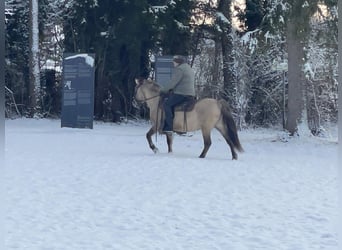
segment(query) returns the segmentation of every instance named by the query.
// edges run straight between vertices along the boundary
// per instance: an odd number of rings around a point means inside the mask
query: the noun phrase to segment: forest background
[[[62,58],[64,52],[95,53],[95,119],[116,122],[132,118],[148,118],[147,108],[133,105],[134,78],[138,76],[154,77],[154,58],[159,55],[170,55],[179,54],[187,56],[196,74],[196,88],[198,97],[224,98],[231,104],[239,129],[249,126],[281,126],[293,136],[304,126],[314,135],[323,135],[326,126],[337,121],[338,99],[338,74],[337,61],[338,53],[337,0],[247,0],[241,3],[233,0],[128,0],[5,0],[6,34],[6,110],[6,117],[60,117],[62,93]]]

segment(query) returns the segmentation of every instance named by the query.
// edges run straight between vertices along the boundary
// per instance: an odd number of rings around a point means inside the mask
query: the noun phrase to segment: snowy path
[[[166,154],[165,138],[159,135],[157,143],[161,153],[154,155],[147,145],[145,138],[148,125],[128,124],[124,125],[96,124],[92,130],[60,128],[60,121],[19,119],[6,121],[6,174],[5,183],[7,195],[6,230],[6,245],[8,249],[49,250],[107,250],[145,250],[159,249],[224,250],[337,250],[336,222],[337,218],[337,149],[336,138],[329,139],[303,138],[284,143],[277,140],[277,130],[249,130],[240,132],[241,142],[246,152],[239,155],[239,161],[232,161],[228,147],[217,133],[213,133],[213,143],[205,159],[197,158],[202,148],[202,140],[199,132],[190,137],[175,137],[173,154]]]

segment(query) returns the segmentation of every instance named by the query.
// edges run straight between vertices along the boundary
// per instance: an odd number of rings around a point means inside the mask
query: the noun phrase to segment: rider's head
[[[187,61],[185,59],[183,56],[179,55],[175,55],[173,58],[173,62],[177,64],[181,64]]]

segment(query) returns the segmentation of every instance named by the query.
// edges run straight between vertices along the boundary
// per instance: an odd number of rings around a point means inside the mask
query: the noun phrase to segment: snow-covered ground
[[[156,144],[161,152],[155,155],[148,147],[145,136],[149,127],[147,123],[110,124],[96,123],[93,130],[61,128],[59,120],[42,120],[20,119],[6,121],[6,142],[5,147],[6,169],[5,177],[6,201],[5,226],[6,230],[5,241],[6,249],[35,250],[145,250],[175,250],[179,249],[196,250],[337,250],[337,219],[338,215],[337,168],[337,132],[331,131],[331,137],[323,138],[306,137],[292,139],[287,142],[280,140],[281,132],[270,129],[246,130],[239,133],[245,153],[239,155],[239,160],[233,162],[227,145],[217,132],[213,132],[213,143],[205,159],[197,158],[202,149],[202,139],[199,131],[190,137],[175,136],[174,153],[168,155],[164,136],[158,136]]]

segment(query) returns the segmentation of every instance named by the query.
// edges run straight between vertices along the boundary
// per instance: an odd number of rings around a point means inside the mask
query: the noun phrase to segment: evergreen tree
[[[68,16],[68,14],[72,8],[73,1],[66,0],[62,1],[48,0],[39,0],[39,19],[40,41],[40,56],[41,78],[41,100],[42,116],[59,116],[61,111],[62,88],[61,86],[62,76],[61,74],[62,58],[64,47],[62,39],[63,39],[63,18]]]
[[[263,19],[266,13],[266,0],[258,1],[260,0],[246,0],[245,5],[245,9],[241,9],[241,7],[237,6],[235,8],[238,12],[237,16],[239,20],[242,24],[240,27],[243,31],[252,31],[256,29],[260,28]]]
[[[19,105],[23,114],[30,116],[34,116],[38,109],[39,113],[45,110],[40,110],[43,98],[41,90],[40,75],[39,71],[45,66],[43,53],[37,53],[35,57],[36,73],[31,85],[30,80],[33,76],[30,72],[30,65],[32,61],[30,57],[31,50],[30,45],[30,2],[17,0],[6,0],[6,26],[7,31],[6,36],[6,86],[14,92],[14,98]],[[38,16],[39,24],[39,29],[35,29],[36,35],[36,39],[35,51],[37,51],[37,44],[39,52],[41,52],[42,44],[46,28],[46,23],[50,21],[52,16],[56,16],[60,11],[56,11],[55,7],[53,11],[47,12],[42,10],[48,10],[48,7],[54,3],[52,0],[39,0],[38,4],[39,10]],[[34,95],[38,98],[29,98]],[[59,58],[54,60],[56,61],[60,59]],[[55,22],[50,22],[55,24]]]
[[[153,20],[153,16],[150,11],[150,6],[147,1],[117,1],[104,0],[100,1],[75,1],[72,16],[66,19],[64,25],[64,29],[66,37],[65,41],[66,51],[71,52],[81,52],[96,53],[95,112],[98,119],[109,118],[115,119],[116,114],[120,112],[127,116],[131,111],[132,107],[131,102],[135,86],[134,77],[141,75],[147,76],[149,71],[149,53],[153,46],[155,39]]]
[[[58,70],[60,66],[62,51],[96,53],[95,108],[95,116],[100,119],[117,120],[117,114],[129,115],[135,112],[131,104],[134,93],[134,77],[139,76],[149,76],[152,69],[151,55],[181,54],[192,55],[192,63],[196,70],[197,85],[200,96],[223,97],[231,103],[240,127],[250,124],[262,125],[275,124],[286,119],[286,128],[294,135],[307,109],[310,129],[319,133],[322,121],[334,120],[337,115],[337,21],[336,0],[325,0],[326,7],[319,6],[320,1],[265,0],[261,1],[246,0],[246,12],[240,11],[239,16],[243,23],[243,31],[235,32],[232,26],[231,0],[213,1],[177,1],[154,0],[112,1],[108,0],[68,1],[39,0],[39,17],[40,65],[42,72],[41,81],[43,110],[46,114],[57,113],[60,106],[60,74]],[[24,111],[28,111],[29,101],[29,6],[28,1],[6,0],[6,22],[6,86],[14,92],[15,98]],[[317,13],[329,13],[329,17],[319,22],[313,22],[313,15]],[[287,75],[277,65],[288,60],[290,67]],[[206,19],[214,20],[214,23],[206,22]],[[48,62],[54,62],[54,66],[50,67]],[[299,102],[293,105],[294,100]]]
[[[192,31],[191,22],[191,17],[192,11],[195,7],[195,1],[191,0],[178,0],[176,1],[170,1],[160,9],[155,9],[155,13],[157,17],[158,35],[157,46],[160,51],[163,55],[173,55],[177,54],[184,55],[188,55],[191,50],[191,29]]]
[[[29,22],[29,2],[20,0],[6,0],[5,5],[7,10],[6,15],[6,27],[5,46],[6,68],[5,75],[6,86],[14,93],[14,97],[19,106],[24,113],[29,104],[29,96],[28,92],[29,86],[29,28],[28,24]]]

